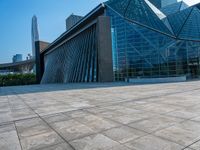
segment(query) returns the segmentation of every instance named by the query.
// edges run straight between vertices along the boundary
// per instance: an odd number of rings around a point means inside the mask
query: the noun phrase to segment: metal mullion
[[[96,26],[94,32],[95,33],[94,36],[94,44],[95,42],[94,47],[94,78],[95,76],[94,80],[96,83],[98,79],[97,78],[97,48],[96,35]]]
[[[74,52],[75,54],[74,49],[74,47],[75,43],[74,45],[75,41],[76,40],[72,39],[71,44],[70,48],[71,47],[70,49],[71,53],[71,57],[69,62],[71,63],[69,63],[70,65],[71,66],[69,71],[70,71],[69,81],[72,82],[73,72],[73,67],[75,66],[72,65],[74,60],[73,61]]]
[[[74,53],[73,49],[72,49],[74,44],[74,40],[72,39],[68,45],[69,52],[69,56],[67,57],[69,57],[68,62],[69,68],[68,73],[69,71],[68,76],[68,82],[71,82],[71,78],[73,71],[72,70],[73,68],[72,63],[73,59],[72,61],[73,53]]]
[[[64,46],[64,52],[63,56],[64,54],[63,66],[64,78],[64,82],[65,84],[68,76],[67,72],[68,68],[67,69],[68,65],[68,62],[67,64],[68,58],[68,54],[67,56],[68,52],[67,45],[69,44],[65,43]]]
[[[74,52],[74,56],[72,57],[74,62],[73,64],[73,68],[72,73],[73,74],[72,77],[72,82],[75,82],[76,71],[78,62],[78,50],[79,46],[77,46],[78,44],[77,45],[78,42],[76,41],[78,41],[80,37],[79,36],[77,40],[76,37],[74,40],[75,45],[74,48],[75,49]]]
[[[94,82],[94,62],[95,50],[94,46],[95,42],[94,43],[95,37],[94,39],[95,35],[95,26],[93,26],[92,29],[92,45],[91,43],[92,47],[92,52],[91,65],[90,75],[92,78],[91,77],[91,82]]]
[[[83,70],[82,68],[83,72],[82,79],[81,78],[82,82],[85,82],[86,70],[87,54],[88,50],[87,44],[88,44],[86,40],[84,51],[84,53],[83,58],[84,56],[83,63]],[[87,38],[86,39],[88,38],[89,34],[87,34]]]
[[[87,73],[88,71],[87,75],[88,74],[87,78],[87,82],[90,82],[90,73],[91,65],[90,67],[91,63],[91,59],[92,49],[92,43],[91,45],[92,37],[92,33],[93,35],[92,30],[92,28],[90,32],[89,46],[89,50],[88,59],[89,57],[88,62],[88,66]]]
[[[74,82],[76,82],[78,74],[80,62],[81,52],[80,48],[81,49],[82,48],[78,47],[79,49],[77,49],[78,53],[77,51],[77,57],[74,59],[78,60],[76,62],[76,66],[75,64],[76,68],[74,72],[74,79],[73,77]],[[81,44],[78,44],[82,46],[83,44],[84,46],[84,44],[83,40],[80,40],[84,38],[84,34],[82,32],[81,35],[80,34],[77,40],[76,38],[76,42],[80,43],[78,42],[81,41]]]
[[[92,38],[92,28],[90,32],[89,35],[90,33],[89,39],[89,43],[88,41],[89,45],[89,52],[88,57],[87,68],[88,66],[87,73],[87,82],[90,82],[90,70],[91,66],[90,68],[91,58],[91,53],[92,49],[91,51],[91,46],[90,42]]]
[[[83,82],[84,80],[83,81],[85,72],[84,70],[85,64],[86,57],[85,59],[86,53],[85,52],[85,48],[83,47],[82,59],[81,64],[82,64],[81,67],[81,75],[79,79],[79,82]],[[84,37],[86,38],[84,39],[87,39],[88,34],[86,32]],[[86,42],[87,42],[88,41],[86,41]]]
[[[86,46],[87,44],[85,55],[85,60],[86,58],[85,63],[85,67],[84,78],[84,82],[87,82],[87,76],[88,76],[87,72],[88,68],[87,69],[88,65],[87,67],[88,61],[88,49],[89,51],[88,47],[89,43],[88,41],[87,43]],[[87,41],[89,39],[90,33],[88,33],[87,36]]]
[[[95,24],[94,34],[95,32],[94,37],[94,44],[95,42],[94,47],[95,51],[94,56],[94,74],[95,78],[94,81],[97,82],[98,81],[98,77],[97,73],[98,75],[97,70],[97,66],[98,62],[97,64],[98,58],[97,60],[98,57],[97,56],[98,52],[97,54],[98,49],[97,47],[97,43],[96,39],[97,41],[96,35],[97,37],[96,26]]]
[[[72,41],[68,41],[70,42],[66,43],[67,54],[67,58],[69,59],[66,60],[68,71],[67,69],[66,75],[67,73],[66,81],[69,82],[70,82],[70,73],[71,75],[70,71],[71,67],[70,63],[70,59],[71,51]]]
[[[77,81],[80,82],[80,78],[82,73],[82,61],[84,58],[83,59],[84,49],[85,40],[86,38],[85,39],[86,33],[83,32],[82,35],[83,33],[82,37],[83,36],[82,38],[84,39],[84,43],[82,39],[82,43],[83,42],[81,49],[81,55],[79,60],[79,64],[77,76]],[[87,31],[86,30],[86,32],[87,32]]]

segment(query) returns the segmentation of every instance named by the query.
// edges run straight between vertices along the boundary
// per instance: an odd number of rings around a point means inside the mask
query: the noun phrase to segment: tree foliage
[[[10,74],[8,75],[0,75],[0,86],[12,86],[21,85],[25,85],[36,84],[36,78],[35,74]]]

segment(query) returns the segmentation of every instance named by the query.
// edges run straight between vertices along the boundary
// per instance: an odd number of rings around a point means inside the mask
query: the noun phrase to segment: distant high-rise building
[[[13,63],[19,62],[22,61],[22,54],[17,54],[15,55],[14,55],[12,59]]]
[[[66,30],[68,30],[72,27],[83,18],[82,16],[78,16],[78,15],[71,14],[66,20]]]
[[[37,17],[35,16],[33,16],[32,21],[32,27],[31,31],[32,41],[32,53],[33,59],[35,56],[35,42],[38,41],[39,41],[39,34],[38,30]]]
[[[158,8],[161,8],[166,6],[177,2],[177,0],[148,0]]]

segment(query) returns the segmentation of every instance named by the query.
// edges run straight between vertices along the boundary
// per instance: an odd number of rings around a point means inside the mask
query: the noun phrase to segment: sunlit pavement
[[[200,80],[193,82],[175,83],[163,84],[141,85],[132,85],[124,83],[85,84],[71,84],[65,85],[59,84],[55,85],[42,85],[24,86],[0,88],[0,150],[93,150],[183,150],[200,150]]]

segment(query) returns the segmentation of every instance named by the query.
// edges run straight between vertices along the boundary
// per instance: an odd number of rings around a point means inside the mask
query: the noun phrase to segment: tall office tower
[[[39,41],[39,35],[38,30],[37,17],[34,15],[32,19],[32,26],[31,30],[32,42],[32,55],[34,59],[36,54],[34,53],[36,53],[35,50],[35,42],[38,41]]]
[[[82,16],[78,16],[78,15],[71,14],[66,20],[66,30],[68,30],[72,27],[83,18]]]
[[[161,8],[166,6],[177,2],[177,0],[148,0],[158,8],[160,9]]]

